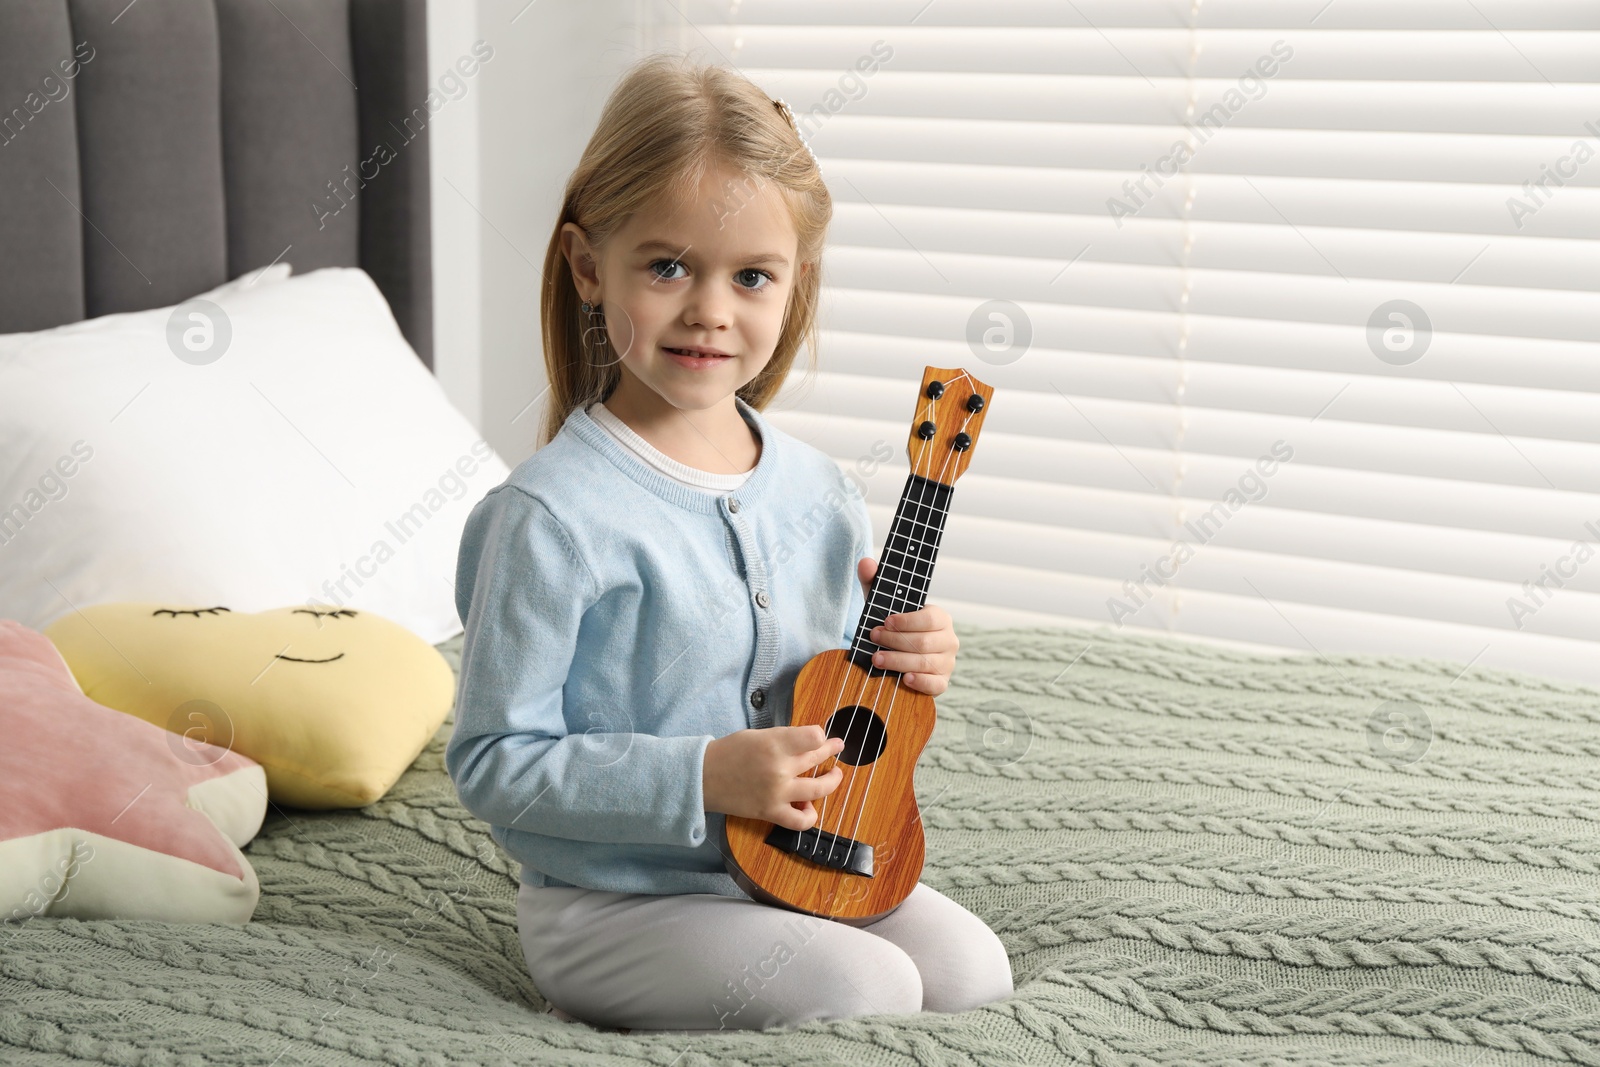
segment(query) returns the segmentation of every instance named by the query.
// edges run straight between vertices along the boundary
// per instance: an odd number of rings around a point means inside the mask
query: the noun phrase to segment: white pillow
[[[452,586],[462,526],[472,506],[510,470],[451,403],[400,333],[384,298],[364,271],[331,267],[294,277],[280,264],[246,275],[176,307],[110,315],[35,333],[0,335],[0,613],[40,630],[68,610],[106,601],[156,601],[254,612],[296,604],[369,610],[407,627],[431,644],[461,633]]]

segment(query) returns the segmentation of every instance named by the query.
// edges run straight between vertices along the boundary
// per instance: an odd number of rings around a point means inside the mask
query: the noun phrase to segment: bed
[[[985,919],[1011,953],[1015,996],[962,1015],[871,1016],[777,1031],[658,1035],[606,1031],[553,1016],[525,970],[514,917],[519,870],[459,802],[442,764],[450,717],[390,790],[365,807],[327,812],[273,804],[245,852],[260,882],[259,904],[245,925],[38,917],[0,925],[0,1063],[199,1067],[211,1064],[696,1064],[1495,1065],[1600,1062],[1600,804],[1596,804],[1600,689],[1456,663],[1385,657],[1266,656],[1111,629],[961,627],[960,661],[915,778],[929,849],[923,880]],[[178,302],[290,253],[296,270],[361,266],[378,285],[410,347],[431,366],[426,131],[346,201],[329,187],[429,95],[421,1],[35,0],[0,7],[0,108],[22,99],[84,38],[96,49],[70,94],[26,112],[0,152],[0,334]],[[458,636],[436,645],[454,668]],[[71,106],[76,122],[35,121]]]
[[[964,629],[961,659],[916,775],[929,849],[923,880],[978,914],[1000,935],[1012,958],[1015,996],[962,1015],[875,1016],[773,1031],[637,1036],[557,1020],[524,970],[514,917],[518,870],[456,798],[442,762],[449,721],[383,800],[337,814],[275,808],[246,851],[263,889],[253,921],[243,926],[45,919],[0,932],[0,1058],[8,1063],[207,1064],[1084,1064],[1507,1065],[1600,1060],[1600,899],[1593,752],[1600,690],[1432,660],[1260,656],[1108,630]],[[1422,718],[1372,716],[1391,700],[1422,710]],[[454,663],[459,637],[439,646]]]

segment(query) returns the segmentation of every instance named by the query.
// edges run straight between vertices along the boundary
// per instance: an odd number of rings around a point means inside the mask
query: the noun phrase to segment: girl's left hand
[[[901,682],[908,687],[933,696],[941,695],[948,687],[959,645],[950,616],[938,605],[928,604],[919,610],[889,615],[882,624],[867,635],[869,640],[886,650],[875,654],[874,665],[902,672]],[[864,597],[870,596],[870,584],[877,569],[877,560],[864,556],[857,564]]]

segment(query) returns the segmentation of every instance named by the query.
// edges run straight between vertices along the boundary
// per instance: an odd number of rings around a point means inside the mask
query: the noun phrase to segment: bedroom
[[[0,1060],[8,1064],[394,1062],[1372,1064],[1600,1063],[1600,817],[1591,730],[1600,715],[1600,9],[1570,0],[899,1],[16,0],[0,7],[0,715]],[[615,891],[635,910],[738,904],[774,932],[675,914],[640,930],[696,932],[671,949],[580,912]],[[610,211],[666,175],[674,210]]]

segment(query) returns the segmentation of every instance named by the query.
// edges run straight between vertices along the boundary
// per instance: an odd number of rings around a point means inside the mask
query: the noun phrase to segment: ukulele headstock
[[[940,368],[928,366],[925,371],[908,437],[908,458],[913,472],[951,488],[966,470],[988,411],[993,388],[979,381],[962,368]]]

